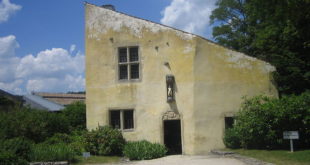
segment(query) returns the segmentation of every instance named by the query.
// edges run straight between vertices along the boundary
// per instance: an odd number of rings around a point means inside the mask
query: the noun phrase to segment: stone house
[[[243,100],[243,96],[252,96],[263,94],[277,97],[277,91],[273,83],[272,74],[276,68],[265,62],[248,56],[242,53],[231,50],[216,44],[202,37],[163,25],[131,16],[106,8],[85,3],[85,33],[86,55],[86,94],[87,116],[87,129],[93,129],[100,125],[110,125],[121,130],[128,141],[143,140],[165,144],[171,153],[194,154],[204,154],[213,149],[225,147],[222,140],[225,129],[233,123],[233,116],[238,110]]]

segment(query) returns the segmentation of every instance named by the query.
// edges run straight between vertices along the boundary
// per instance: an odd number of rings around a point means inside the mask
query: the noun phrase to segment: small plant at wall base
[[[165,156],[165,155],[167,152],[167,151],[166,147],[160,144],[155,143],[151,143],[145,140],[143,140],[141,141],[129,142],[125,145],[123,153],[127,157],[131,160],[144,160],[157,158]]]
[[[225,130],[225,134],[223,140],[226,147],[234,149],[240,148],[241,145],[240,142],[239,136],[236,130],[234,129],[236,128],[230,128]]]
[[[91,152],[91,154],[98,155],[121,155],[122,153],[123,148],[125,144],[125,140],[122,135],[122,134],[119,130],[111,128],[110,126],[99,126],[98,128],[87,133],[86,132],[85,139],[85,146],[87,151]]]

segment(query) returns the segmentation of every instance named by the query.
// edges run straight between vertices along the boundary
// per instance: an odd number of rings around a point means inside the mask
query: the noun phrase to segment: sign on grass
[[[284,131],[283,134],[283,139],[299,139],[299,136],[298,131]]]
[[[83,157],[85,158],[89,158],[90,156],[90,152],[83,152]]]

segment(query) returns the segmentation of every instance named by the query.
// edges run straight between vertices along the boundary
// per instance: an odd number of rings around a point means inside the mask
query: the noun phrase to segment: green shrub
[[[49,138],[45,141],[42,143],[50,145],[57,144],[65,144],[69,146],[76,154],[77,155],[81,155],[85,150],[85,140],[82,132],[85,132],[83,131],[75,131],[70,134],[57,133],[53,136]]]
[[[86,107],[85,103],[81,102],[75,102],[75,103],[68,105],[62,112],[62,114],[69,123],[71,132],[73,130],[85,130],[86,128]]]
[[[237,130],[233,128],[230,128],[225,130],[225,134],[223,140],[226,147],[234,149],[242,147],[241,146],[239,136]]]
[[[86,146],[86,150],[96,155],[120,155],[122,152],[123,147],[125,143],[125,141],[120,131],[116,129],[114,129],[108,126],[100,126],[100,127],[87,133],[86,132],[85,138]]]
[[[157,158],[162,157],[167,153],[167,151],[166,147],[160,144],[155,143],[151,143],[145,140],[141,140],[143,141],[129,142],[125,145],[123,153],[127,157],[131,160],[144,160]]]
[[[74,150],[70,148],[67,144],[63,144],[59,143],[60,144],[47,145],[49,144],[38,144],[33,147],[33,150],[31,154],[31,161],[65,161],[74,162],[72,161],[76,160]]]
[[[24,138],[18,137],[19,138],[15,138],[7,140],[2,141],[0,145],[1,150],[6,151],[16,156],[20,159],[29,161],[30,160],[29,153],[31,152],[33,143],[30,141]]]
[[[45,144],[49,144],[50,145],[54,144],[65,143],[67,144],[72,142],[72,141],[69,135],[67,134],[61,133],[57,133],[55,134],[51,137],[44,141]]]
[[[83,154],[81,153],[86,151],[85,148],[85,139],[84,134],[85,136],[86,131],[74,131],[70,136],[71,141],[69,145],[69,147],[73,149],[77,155],[82,155],[80,154]]]
[[[299,140],[294,145],[299,148],[310,148],[310,92],[306,92],[298,96],[293,95],[289,96],[284,96],[280,99],[273,98],[269,98],[265,96],[259,96],[249,99],[245,99],[241,109],[237,114],[236,119],[237,121],[234,129],[235,133],[229,133],[227,139],[225,136],[224,141],[227,145],[228,148],[230,144],[235,144],[235,140],[239,139],[242,147],[244,148],[261,149],[281,149],[289,147],[289,140],[283,140],[283,131],[298,131],[300,136]]]
[[[26,160],[22,159],[13,153],[8,151],[0,150],[0,165],[28,165],[28,162]]]
[[[50,137],[56,133],[69,133],[69,124],[62,115],[40,110],[36,110],[26,108],[16,111],[11,111],[6,113],[2,112],[0,115],[0,139],[10,139],[16,137],[25,137],[32,140],[36,142],[36,143],[41,142]]]

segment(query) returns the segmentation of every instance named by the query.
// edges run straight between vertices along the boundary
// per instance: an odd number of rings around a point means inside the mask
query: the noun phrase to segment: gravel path
[[[150,160],[138,161],[134,161],[124,162],[112,164],[104,164],[107,165],[246,165],[246,164],[239,160],[233,158],[221,157],[212,155],[200,156],[179,155],[178,155],[174,155],[170,156],[167,156],[162,158]]]

